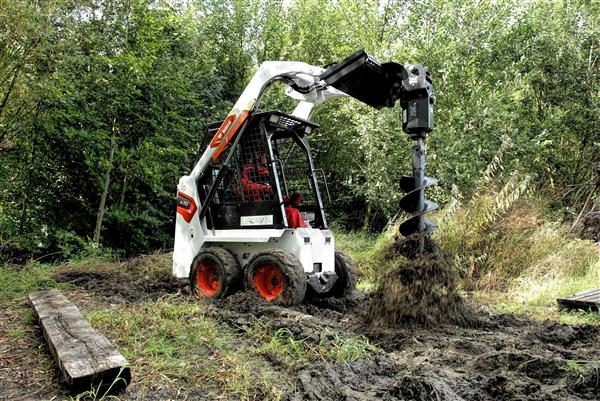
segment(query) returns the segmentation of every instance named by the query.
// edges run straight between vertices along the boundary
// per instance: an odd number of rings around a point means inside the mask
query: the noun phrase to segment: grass
[[[557,307],[556,300],[543,304],[528,303],[517,299],[513,294],[506,293],[479,292],[473,295],[474,300],[478,303],[486,305],[495,313],[511,313],[524,315],[537,320],[541,320],[552,319],[564,324],[574,325],[577,324],[591,324],[600,325],[600,313],[572,310],[561,310]]]
[[[353,362],[361,358],[367,357],[378,350],[377,346],[373,344],[365,336],[360,336],[344,337],[337,333],[334,332],[331,344],[330,353],[333,357],[339,361],[346,362],[346,363]]]
[[[583,385],[587,382],[591,383],[595,383],[595,387],[598,388],[600,383],[600,360],[568,360],[565,365],[565,371],[573,378],[571,385],[575,387]]]
[[[511,187],[510,183],[496,184],[491,182],[481,188],[472,199],[453,210],[443,210],[439,216],[439,229],[436,233],[436,239],[442,248],[454,255],[457,268],[463,271],[465,288],[476,292],[480,299],[486,300],[495,311],[521,313],[540,318],[552,318],[567,323],[599,323],[598,313],[573,313],[566,311],[558,312],[556,299],[599,286],[600,282],[600,247],[588,240],[583,240],[570,232],[567,225],[549,221],[543,217],[544,199],[529,195],[525,195],[518,183],[511,186],[517,188],[517,193],[503,192],[501,188]],[[508,180],[515,179],[513,174]]]
[[[34,290],[59,287],[63,288],[66,286],[57,284],[51,277],[50,274],[55,268],[55,266],[35,262],[31,262],[23,266],[5,265],[0,265],[0,304],[5,305],[12,305],[18,302],[22,302],[25,295]]]
[[[288,366],[296,366],[309,363],[327,360],[336,360],[342,362],[349,363],[361,358],[367,357],[378,350],[377,346],[371,343],[366,337],[353,335],[352,336],[344,335],[332,330],[328,330],[321,334],[319,342],[308,338],[298,338],[286,327],[279,328],[274,332],[266,325],[260,322],[255,322],[247,333],[257,343],[261,344],[256,350],[257,355],[265,356],[270,360],[275,359]]]
[[[28,292],[41,288],[61,287],[76,304],[93,326],[112,340],[131,364],[133,379],[127,392],[141,399],[167,388],[189,398],[201,396],[218,399],[255,400],[280,400],[296,383],[283,371],[319,361],[337,361],[349,363],[377,351],[377,347],[361,336],[346,336],[331,330],[316,339],[298,337],[285,327],[275,329],[262,319],[252,319],[244,330],[213,315],[210,306],[189,297],[175,294],[151,301],[114,305],[102,302],[91,293],[79,288],[57,283],[52,278],[52,274],[79,271],[114,271],[150,277],[162,274],[170,268],[170,254],[145,256],[124,262],[109,262],[104,258],[83,259],[60,265],[45,265],[34,263],[20,267],[3,267],[0,271],[1,304],[14,316],[4,341],[18,341],[28,337],[34,343],[42,343],[30,308],[25,301]],[[50,356],[46,355],[38,365],[39,382],[54,381],[56,369]],[[75,400],[91,399],[95,400],[115,398],[101,396],[93,389],[70,399]]]
[[[118,335],[117,343],[123,351],[125,356],[132,364],[138,378],[138,386],[151,389],[157,383],[163,380],[193,383],[204,383],[204,392],[214,396],[223,393],[240,400],[254,399],[259,395],[265,399],[277,400],[282,396],[285,384],[267,364],[252,358],[247,349],[247,345],[227,326],[205,316],[205,306],[192,299],[184,299],[180,297],[173,297],[154,302],[146,302],[117,310],[99,309],[88,312],[86,316],[92,324],[103,332]]]
[[[358,288],[362,290],[373,290],[377,285],[379,277],[389,270],[393,269],[395,261],[389,259],[385,257],[385,250],[395,234],[398,230],[398,224],[393,224],[387,227],[385,231],[378,235],[374,235],[359,231],[349,233],[345,233],[340,230],[333,228],[336,243],[336,247],[344,251],[352,258],[355,263],[361,278],[358,284]]]

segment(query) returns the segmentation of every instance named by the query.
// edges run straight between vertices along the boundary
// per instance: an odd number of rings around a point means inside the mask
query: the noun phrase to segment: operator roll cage
[[[232,155],[231,166],[214,160],[197,182],[201,203],[206,206],[207,225],[209,229],[222,228],[240,228],[240,216],[249,216],[274,215],[273,222],[254,223],[252,228],[285,228],[289,227],[284,207],[284,200],[294,192],[299,192],[309,204],[296,207],[299,211],[312,213],[311,226],[321,229],[328,229],[314,164],[308,142],[308,136],[318,125],[280,111],[274,110],[254,114],[248,118],[245,134],[241,138],[239,146],[231,148]],[[273,190],[266,194],[262,194],[260,201],[248,197],[243,178],[242,167],[259,148],[265,152],[269,184]],[[212,123],[206,127],[204,143],[210,141],[214,136],[216,129],[222,123]],[[212,187],[218,188],[209,203],[208,196]],[[298,185],[298,180],[305,184],[304,177],[309,179],[309,187]],[[220,182],[212,174],[213,169],[217,169],[217,177],[221,174]],[[290,177],[300,164],[299,175]]]

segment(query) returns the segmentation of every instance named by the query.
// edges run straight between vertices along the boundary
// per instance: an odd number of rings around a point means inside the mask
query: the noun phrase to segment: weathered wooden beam
[[[597,288],[575,294],[571,296],[557,299],[560,308],[571,309],[580,309],[600,312],[600,288]]]
[[[29,299],[48,345],[51,352],[69,387],[73,393],[79,393],[90,390],[94,391],[99,394],[114,393],[121,391],[129,384],[131,377],[130,369],[126,360],[106,337],[92,327],[84,318],[77,307],[68,301],[66,297],[56,289],[33,292],[29,294]]]

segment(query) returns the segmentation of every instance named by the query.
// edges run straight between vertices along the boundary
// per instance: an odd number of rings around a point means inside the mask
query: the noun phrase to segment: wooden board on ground
[[[71,303],[64,295],[57,290],[53,289],[33,292],[29,294],[29,299],[49,347],[68,385],[73,393],[79,393],[90,390],[103,394],[117,392],[123,390],[130,381],[131,377],[130,369],[126,360],[106,337],[93,328],[84,318],[77,307]]]
[[[560,308],[573,309],[582,309],[587,310],[596,311],[600,312],[600,288],[597,288],[578,293],[568,297],[562,298],[558,298],[557,301]]]

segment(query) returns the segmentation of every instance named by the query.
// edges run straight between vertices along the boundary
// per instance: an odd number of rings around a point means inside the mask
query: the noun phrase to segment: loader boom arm
[[[339,96],[345,96],[345,94],[333,88],[324,87],[319,85],[319,77],[325,69],[301,62],[275,61],[267,61],[262,63],[257,71],[233,107],[222,125],[192,171],[190,175],[195,181],[202,174],[211,159],[217,159],[233,139],[246,118],[258,106],[261,97],[267,87],[276,80],[281,80],[300,89],[301,86],[310,89],[305,93],[295,92],[290,85],[288,95],[301,102],[292,114],[302,118],[308,118],[314,105],[327,99]]]

